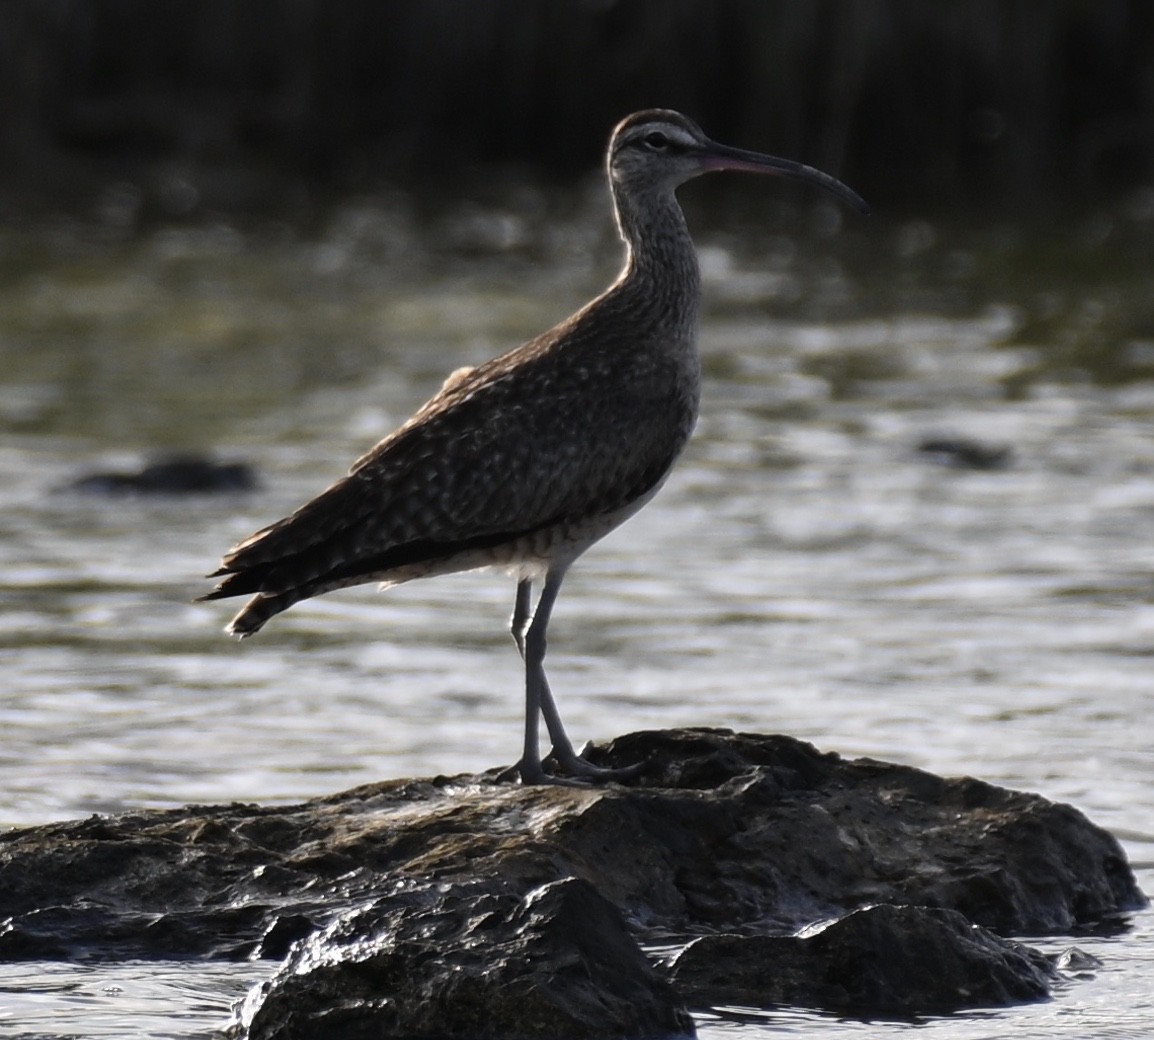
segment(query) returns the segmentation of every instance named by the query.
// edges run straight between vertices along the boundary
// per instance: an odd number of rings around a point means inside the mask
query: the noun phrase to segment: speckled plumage
[[[693,122],[674,112],[654,110],[630,116],[615,128],[606,158],[616,217],[628,253],[622,273],[606,291],[567,320],[525,344],[476,368],[457,371],[414,416],[355,463],[349,474],[291,515],[241,542],[222,560],[220,584],[206,599],[252,594],[228,628],[242,638],[259,630],[270,618],[304,598],[368,581],[395,584],[417,578],[494,565],[506,567],[520,578],[513,636],[526,659],[529,713],[522,779],[543,780],[536,748],[536,714],[542,710],[555,746],[567,744],[540,665],[525,649],[537,627],[544,656],[544,627],[562,577],[573,559],[642,506],[657,491],[684,447],[697,417],[700,377],[695,343],[700,289],[695,252],[673,190],[683,181],[712,168],[760,169],[763,158],[712,144]],[[529,581],[546,577],[545,591],[533,620],[527,614]],[[816,172],[774,159],[771,171],[806,176]]]

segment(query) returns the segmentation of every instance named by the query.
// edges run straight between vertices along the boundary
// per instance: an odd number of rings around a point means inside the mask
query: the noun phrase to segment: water
[[[869,755],[1019,787],[1075,804],[1122,840],[1147,892],[1154,891],[1154,768],[1150,665],[1154,636],[1154,316],[1147,301],[1152,212],[1138,201],[1044,237],[877,221],[840,231],[829,213],[708,221],[696,214],[707,294],[703,417],[693,444],[661,496],[572,570],[551,627],[551,677],[572,736],[603,739],[638,728],[703,724],[788,733],[850,756]],[[167,229],[123,241],[111,229],[62,225],[0,236],[0,563],[1,573],[0,823],[20,825],[135,807],[226,801],[286,802],[386,777],[482,769],[516,758],[520,732],[519,661],[505,630],[514,589],[497,575],[460,575],[389,591],[351,590],[299,605],[245,645],[222,637],[231,604],[191,604],[225,547],[314,494],[429,395],[452,368],[480,361],[549,325],[597,290],[617,261],[597,192],[556,202],[525,193],[504,205],[428,215],[400,200],[342,208],[308,235],[282,226]],[[228,1004],[272,964],[139,963],[0,966],[0,1036],[207,1036],[226,1019]],[[1153,1028],[1154,918],[1143,912],[1123,936],[1071,938],[1105,965],[1041,1005],[906,1024],[850,1022],[794,1010],[701,1017],[703,1036],[892,1035],[914,1028],[942,1037],[1147,1037]],[[157,451],[203,449],[256,464],[264,489],[220,498],[107,500],[52,490],[88,469],[130,468]],[[980,471],[941,466],[916,448],[939,433],[1012,448],[1007,469]]]
[[[91,966],[50,963],[8,964],[0,966],[0,1035],[7,1037],[71,1037],[146,1040],[167,1040],[174,1037],[207,1037],[220,1030],[221,1023],[227,1021],[232,1003],[242,998],[254,978],[263,978],[262,966],[247,965],[241,970],[230,964],[197,963],[192,971],[188,962],[129,962]]]

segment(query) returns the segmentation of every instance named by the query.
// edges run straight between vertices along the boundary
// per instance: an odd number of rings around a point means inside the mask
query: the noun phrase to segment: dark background
[[[802,159],[847,179],[877,206],[989,212],[1049,212],[1114,196],[1154,181],[1154,3],[1145,0],[359,0],[0,0],[0,218],[51,207],[80,208],[110,182],[127,181],[145,189],[175,167],[196,181],[196,205],[240,213],[394,183],[446,189],[492,164],[521,167],[541,177],[564,177],[592,169],[614,122],[633,109],[658,105],[683,109],[719,140]]]

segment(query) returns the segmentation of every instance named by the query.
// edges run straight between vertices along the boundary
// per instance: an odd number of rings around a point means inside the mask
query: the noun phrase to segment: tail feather
[[[251,568],[238,572],[230,571],[226,566],[206,576],[210,578],[224,577],[219,584],[209,592],[197,598],[197,602],[228,598],[241,595],[271,591],[267,586],[269,566]]]
[[[258,632],[269,619],[300,601],[333,588],[358,583],[357,579],[347,580],[336,578],[331,570],[326,574],[322,568],[292,557],[232,572],[226,565],[209,577],[224,577],[213,590],[198,598],[198,602],[250,595],[250,599],[225,628],[228,633],[244,638]]]
[[[227,625],[226,632],[241,639],[247,638],[257,632],[273,617],[309,594],[303,590],[294,589],[278,594],[260,594],[253,596]]]

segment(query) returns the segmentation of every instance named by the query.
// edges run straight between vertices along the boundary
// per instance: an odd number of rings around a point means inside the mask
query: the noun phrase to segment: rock
[[[1057,954],[1053,959],[1053,963],[1058,970],[1068,974],[1089,977],[1095,971],[1103,966],[1101,959],[1076,947],[1070,947]]]
[[[290,956],[288,974],[305,967],[300,984],[281,974],[249,1017],[285,1015],[295,999],[321,1030],[327,978],[341,976],[360,1007],[393,1016],[415,1035],[459,1035],[466,998],[497,1002],[500,992],[465,981],[490,949],[513,989],[529,984],[542,1003],[519,1021],[501,1017],[503,1035],[529,1036],[547,1006],[567,1007],[573,1035],[633,1036],[613,985],[638,956],[634,943],[680,943],[725,932],[739,937],[781,936],[879,904],[953,911],[1001,936],[1068,934],[1146,905],[1119,844],[1075,809],[966,778],[945,779],[911,768],[864,759],[848,761],[789,738],[704,729],[631,734],[589,753],[600,765],[646,764],[625,786],[528,788],[500,781],[501,769],[480,775],[380,783],[292,806],[231,805],[129,813],[29,828],[0,835],[0,958],[198,956],[229,958]],[[422,893],[449,924],[436,952],[464,973],[428,973],[425,1008],[444,1009],[444,1021],[414,1018],[412,991],[373,992],[414,960],[405,914],[407,891]],[[1023,973],[1017,988],[998,975],[981,992],[1017,999],[1038,981],[1033,957],[1004,955],[1000,965]],[[963,964],[977,934],[932,915],[917,920]],[[550,958],[572,966],[545,978],[514,951],[547,940]],[[651,996],[630,998],[665,1022],[678,1011],[649,980],[635,983]],[[558,902],[554,923],[533,932],[525,918],[546,896]],[[879,909],[804,950],[882,921]],[[470,905],[489,899],[493,932],[485,936]],[[602,974],[588,952],[596,944],[612,970]],[[873,989],[891,1003],[898,998],[879,981]],[[353,977],[369,979],[363,992],[349,989]]]
[[[963,437],[938,436],[924,438],[917,446],[917,452],[940,464],[961,469],[986,470],[999,470],[1009,468],[1013,455],[1011,448],[1004,445],[991,445]]]
[[[858,910],[819,929],[800,936],[757,936],[715,935],[694,940],[677,956],[670,969],[670,980],[691,1005],[737,1004],[758,1007],[785,1005],[867,1014],[899,1015],[941,1013],[1045,998],[1058,971],[1041,953],[999,937],[952,910],[882,905]]]
[[[78,478],[58,490],[104,496],[139,495],[175,495],[242,492],[257,489],[258,482],[252,468],[244,463],[222,463],[194,455],[177,455],[157,460],[134,472],[97,472]]]
[[[433,881],[394,883],[391,891],[300,944],[272,980],[253,993],[242,1007],[230,1035],[255,1040],[344,1040],[390,1036],[517,1040],[540,1037],[570,1040],[612,1037],[693,1036],[695,1027],[676,993],[645,958],[618,911],[587,882],[570,877],[547,883],[521,895],[500,879],[491,877],[449,885]]]
[[[615,740],[592,759],[615,767],[648,758],[650,768],[642,779],[645,789],[624,805],[593,804],[565,829],[571,850],[585,849],[583,836],[597,819],[607,831],[596,854],[606,893],[622,906],[651,904],[681,920],[681,931],[787,932],[876,902],[953,908],[1001,935],[1067,934],[1084,921],[1147,905],[1117,841],[1072,807],[968,778],[941,778],[917,769],[866,759],[846,760],[790,738],[694,729],[634,734]],[[640,887],[624,888],[622,879],[641,873]],[[645,859],[648,850],[660,850],[660,859]]]

